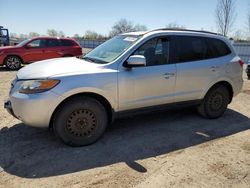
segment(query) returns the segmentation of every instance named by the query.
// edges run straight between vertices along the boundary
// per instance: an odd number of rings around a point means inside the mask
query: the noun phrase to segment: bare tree
[[[63,31],[58,31],[58,37],[65,37],[65,35]]]
[[[218,0],[218,2],[215,13],[216,22],[218,29],[218,30],[222,35],[227,36],[230,31],[232,27],[236,17],[235,8],[235,0]]]
[[[166,24],[166,28],[179,29],[185,29],[186,27],[182,25],[176,24],[178,23],[172,22],[174,23],[169,23],[167,26]]]
[[[54,37],[58,36],[58,32],[54,29],[48,29],[47,32],[48,35]]]
[[[77,34],[74,34],[73,38],[81,38],[79,34],[75,33]]]
[[[125,19],[121,19],[113,25],[109,35],[111,36],[109,37],[112,37],[119,34],[128,32],[139,31],[143,31],[147,30],[147,27],[144,25],[139,25],[141,24],[134,25],[132,22]]]
[[[40,34],[35,32],[30,32],[29,35],[29,37],[36,37],[40,36]]]

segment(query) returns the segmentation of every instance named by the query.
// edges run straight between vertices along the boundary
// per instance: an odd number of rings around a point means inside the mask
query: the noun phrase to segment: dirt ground
[[[193,109],[176,110],[124,119],[118,121],[108,128],[105,134],[97,143],[87,147],[73,148],[65,145],[55,138],[53,134],[47,130],[28,127],[12,117],[0,106],[0,188],[23,187],[111,187],[138,187],[142,188],[149,187],[244,187],[250,188],[250,83],[244,74],[244,91],[236,97],[223,117],[217,120],[209,120],[201,118]],[[12,72],[0,69],[0,102],[7,98],[10,82],[15,76],[16,72]]]

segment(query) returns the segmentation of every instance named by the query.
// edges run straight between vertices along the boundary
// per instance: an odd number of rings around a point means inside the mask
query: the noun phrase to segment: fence
[[[104,40],[90,40],[85,39],[81,40],[78,40],[78,41],[80,44],[82,48],[91,48],[91,49],[95,48],[104,42],[106,41]]]
[[[235,44],[234,42],[234,47],[236,51],[243,61],[246,63],[250,60],[250,43],[242,43],[236,42]]]

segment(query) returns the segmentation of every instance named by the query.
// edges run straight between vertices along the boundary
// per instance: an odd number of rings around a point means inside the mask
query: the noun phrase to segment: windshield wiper
[[[87,61],[96,63],[94,59],[87,57],[83,57],[82,59]]]
[[[101,60],[93,58],[87,57],[83,57],[82,59],[87,61],[99,64],[107,64],[108,62]]]

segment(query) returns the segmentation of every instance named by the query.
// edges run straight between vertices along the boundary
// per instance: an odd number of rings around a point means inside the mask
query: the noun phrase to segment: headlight
[[[58,80],[26,80],[28,81],[23,81],[23,82],[20,87],[19,91],[20,93],[31,94],[44,92],[49,90],[56,86],[60,81]]]

